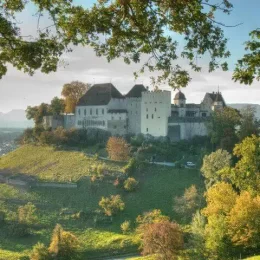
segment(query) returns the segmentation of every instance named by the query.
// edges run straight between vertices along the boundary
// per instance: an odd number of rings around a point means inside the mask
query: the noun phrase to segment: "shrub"
[[[100,199],[99,205],[104,211],[104,212],[107,216],[111,216],[116,214],[121,211],[123,211],[125,207],[125,203],[122,200],[120,196],[121,195],[112,195],[108,198],[102,197],[101,201]]]
[[[126,174],[131,175],[136,171],[138,167],[138,163],[136,159],[135,158],[131,158],[127,164],[123,169],[123,172]]]
[[[49,252],[47,247],[43,244],[41,243],[37,243],[33,248],[32,253],[30,259],[31,260],[50,260],[51,258],[51,256]]]
[[[123,234],[127,234],[130,230],[131,222],[129,221],[124,221],[121,225],[120,227],[123,233]]]
[[[120,161],[124,161],[128,160],[130,151],[130,149],[129,145],[123,138],[119,137],[110,137],[107,143],[107,151],[110,159]]]
[[[129,179],[125,180],[124,185],[124,189],[127,191],[134,191],[136,188],[138,184],[138,182],[133,178],[127,178]]]
[[[18,208],[18,219],[19,223],[21,223],[29,225],[35,223],[37,220],[36,210],[37,210],[35,206],[30,202],[25,205]]]
[[[162,214],[161,210],[157,209],[154,209],[154,210],[147,212],[146,211],[143,215],[139,215],[136,219],[136,222],[141,225],[144,224],[157,223],[155,222],[168,221],[169,219],[170,218]]]

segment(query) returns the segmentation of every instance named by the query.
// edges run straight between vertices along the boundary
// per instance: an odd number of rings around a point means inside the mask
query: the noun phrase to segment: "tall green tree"
[[[259,132],[260,127],[260,123],[257,119],[255,115],[256,113],[256,109],[252,106],[248,105],[247,107],[241,110],[241,123],[238,135],[239,135],[240,142],[241,141],[246,137],[253,135],[257,135]]]
[[[224,109],[215,111],[210,118],[209,122],[207,123],[207,127],[209,135],[211,139],[211,142],[214,146],[231,152],[232,151],[235,144],[238,140],[236,130],[240,123],[240,115],[238,111],[237,110],[230,107],[225,107]]]
[[[57,97],[55,97],[51,100],[50,109],[50,113],[53,115],[59,115],[64,112],[65,108],[65,105],[64,100]]]
[[[220,176],[219,171],[226,167],[230,167],[231,165],[231,158],[232,158],[231,154],[224,150],[220,149],[219,149],[215,152],[213,152],[209,155],[205,155],[203,159],[203,164],[201,170],[202,174],[205,178],[205,183],[207,188],[208,188],[221,179],[221,174]]]
[[[62,93],[61,93],[64,98],[65,106],[65,112],[68,113],[73,113],[75,112],[75,108],[79,100],[86,92],[89,89],[90,85],[90,84],[77,81],[72,81],[74,82],[68,83],[63,86]]]
[[[122,0],[96,0],[92,6],[85,7],[72,0],[44,1],[37,0],[11,0],[0,2],[0,78],[6,74],[9,64],[32,75],[36,69],[45,73],[56,71],[61,55],[67,51],[71,51],[69,46],[78,45],[88,45],[93,48],[98,56],[105,56],[108,61],[121,57],[127,64],[140,62],[142,53],[146,59],[139,70],[160,71],[161,75],[155,80],[159,83],[166,80],[171,87],[183,87],[187,85],[191,78],[186,70],[172,63],[180,57],[187,59],[192,69],[199,71],[201,67],[197,60],[204,55],[210,56],[208,67],[210,71],[220,67],[224,70],[228,69],[225,60],[230,54],[226,49],[226,41],[222,28],[224,24],[216,20],[216,15],[220,12],[229,14],[233,7],[230,1],[224,0],[218,3],[212,0],[203,1],[199,0],[180,0],[176,1],[168,0],[163,1],[151,0],[142,1]],[[37,29],[31,36],[21,34],[21,25],[16,18],[30,4],[34,4],[35,10],[31,15],[37,15]],[[183,37],[183,46],[179,54],[177,48],[176,33]],[[40,21],[49,19],[48,27]]]
[[[37,126],[41,125],[43,121],[43,117],[49,115],[51,115],[50,109],[50,105],[45,103],[42,103],[38,106],[33,106],[35,107],[28,106],[26,110],[26,116],[28,120],[29,120],[33,119],[36,126]]]
[[[254,135],[251,137],[247,137],[240,143],[235,146],[233,154],[238,158],[238,161],[233,168],[227,168],[223,170],[220,174],[225,178],[229,179],[235,186],[241,190],[246,190],[255,193],[260,193],[260,137]]]

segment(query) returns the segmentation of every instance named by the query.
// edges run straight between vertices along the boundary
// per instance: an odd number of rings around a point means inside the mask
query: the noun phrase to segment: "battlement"
[[[164,100],[167,101],[171,99],[171,92],[169,91],[164,90],[162,91],[151,91],[143,92],[142,95],[142,101],[151,101],[162,100],[160,101]]]

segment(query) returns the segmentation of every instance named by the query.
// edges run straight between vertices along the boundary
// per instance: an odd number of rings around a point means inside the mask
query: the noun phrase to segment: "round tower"
[[[176,94],[174,98],[174,104],[179,107],[185,107],[186,105],[186,98],[184,94],[180,91],[177,93]]]

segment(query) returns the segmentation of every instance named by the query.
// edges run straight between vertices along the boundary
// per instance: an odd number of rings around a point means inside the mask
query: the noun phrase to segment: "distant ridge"
[[[227,105],[233,108],[237,108],[236,109],[240,110],[246,107],[247,106],[251,106],[255,108],[256,110],[256,116],[259,120],[260,118],[260,105],[258,104],[253,104],[243,103],[237,104],[239,103],[235,103],[233,104],[229,104]]]
[[[6,113],[4,113],[0,112],[0,128],[24,128],[31,127],[33,126],[33,122],[31,120],[27,120],[25,110],[20,109],[16,109]]]

